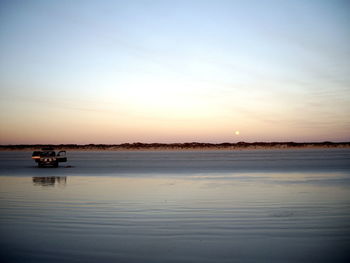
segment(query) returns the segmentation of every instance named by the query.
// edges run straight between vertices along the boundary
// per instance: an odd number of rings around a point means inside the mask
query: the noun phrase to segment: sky
[[[0,144],[66,144],[153,142],[220,142],[291,141],[302,142],[325,141],[350,141],[350,1],[297,0],[287,1],[169,0],[87,1],[36,1],[0,0]]]

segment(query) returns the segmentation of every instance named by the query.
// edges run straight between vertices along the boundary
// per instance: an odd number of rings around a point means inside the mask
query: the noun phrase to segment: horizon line
[[[43,146],[47,145],[66,146],[112,146],[135,145],[176,145],[195,144],[199,145],[203,144],[212,145],[217,145],[228,144],[232,145],[243,144],[350,144],[350,141],[342,141],[338,142],[330,141],[306,141],[302,142],[288,141],[260,141],[248,142],[244,141],[234,142],[230,142],[226,141],[217,143],[209,142],[203,142],[190,141],[186,142],[174,142],[170,143],[154,142],[150,143],[140,142],[136,142],[114,143],[85,143],[81,144],[75,143],[61,143],[57,144],[53,143],[38,143],[4,144],[0,144],[1,147],[8,146]]]

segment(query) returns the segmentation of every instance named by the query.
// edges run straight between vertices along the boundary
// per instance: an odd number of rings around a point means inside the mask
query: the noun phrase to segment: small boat
[[[32,158],[38,165],[38,167],[58,167],[59,163],[62,162],[67,162],[66,151],[60,151],[56,153],[53,148],[42,148],[41,151],[34,151],[32,154]]]

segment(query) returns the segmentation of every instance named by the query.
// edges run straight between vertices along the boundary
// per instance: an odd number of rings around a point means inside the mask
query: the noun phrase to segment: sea
[[[170,262],[350,262],[350,149],[325,149],[246,150],[236,151],[132,151],[68,152],[68,162],[60,164],[59,168],[38,168],[27,151],[0,151],[0,262],[118,262],[153,263]]]

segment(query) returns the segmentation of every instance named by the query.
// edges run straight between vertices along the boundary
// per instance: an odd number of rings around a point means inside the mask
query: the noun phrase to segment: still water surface
[[[0,153],[0,256],[2,262],[308,262],[349,262],[350,232],[350,150],[307,151],[186,152],[144,152],[70,153],[70,168],[46,169],[36,168],[30,159],[30,153]]]

